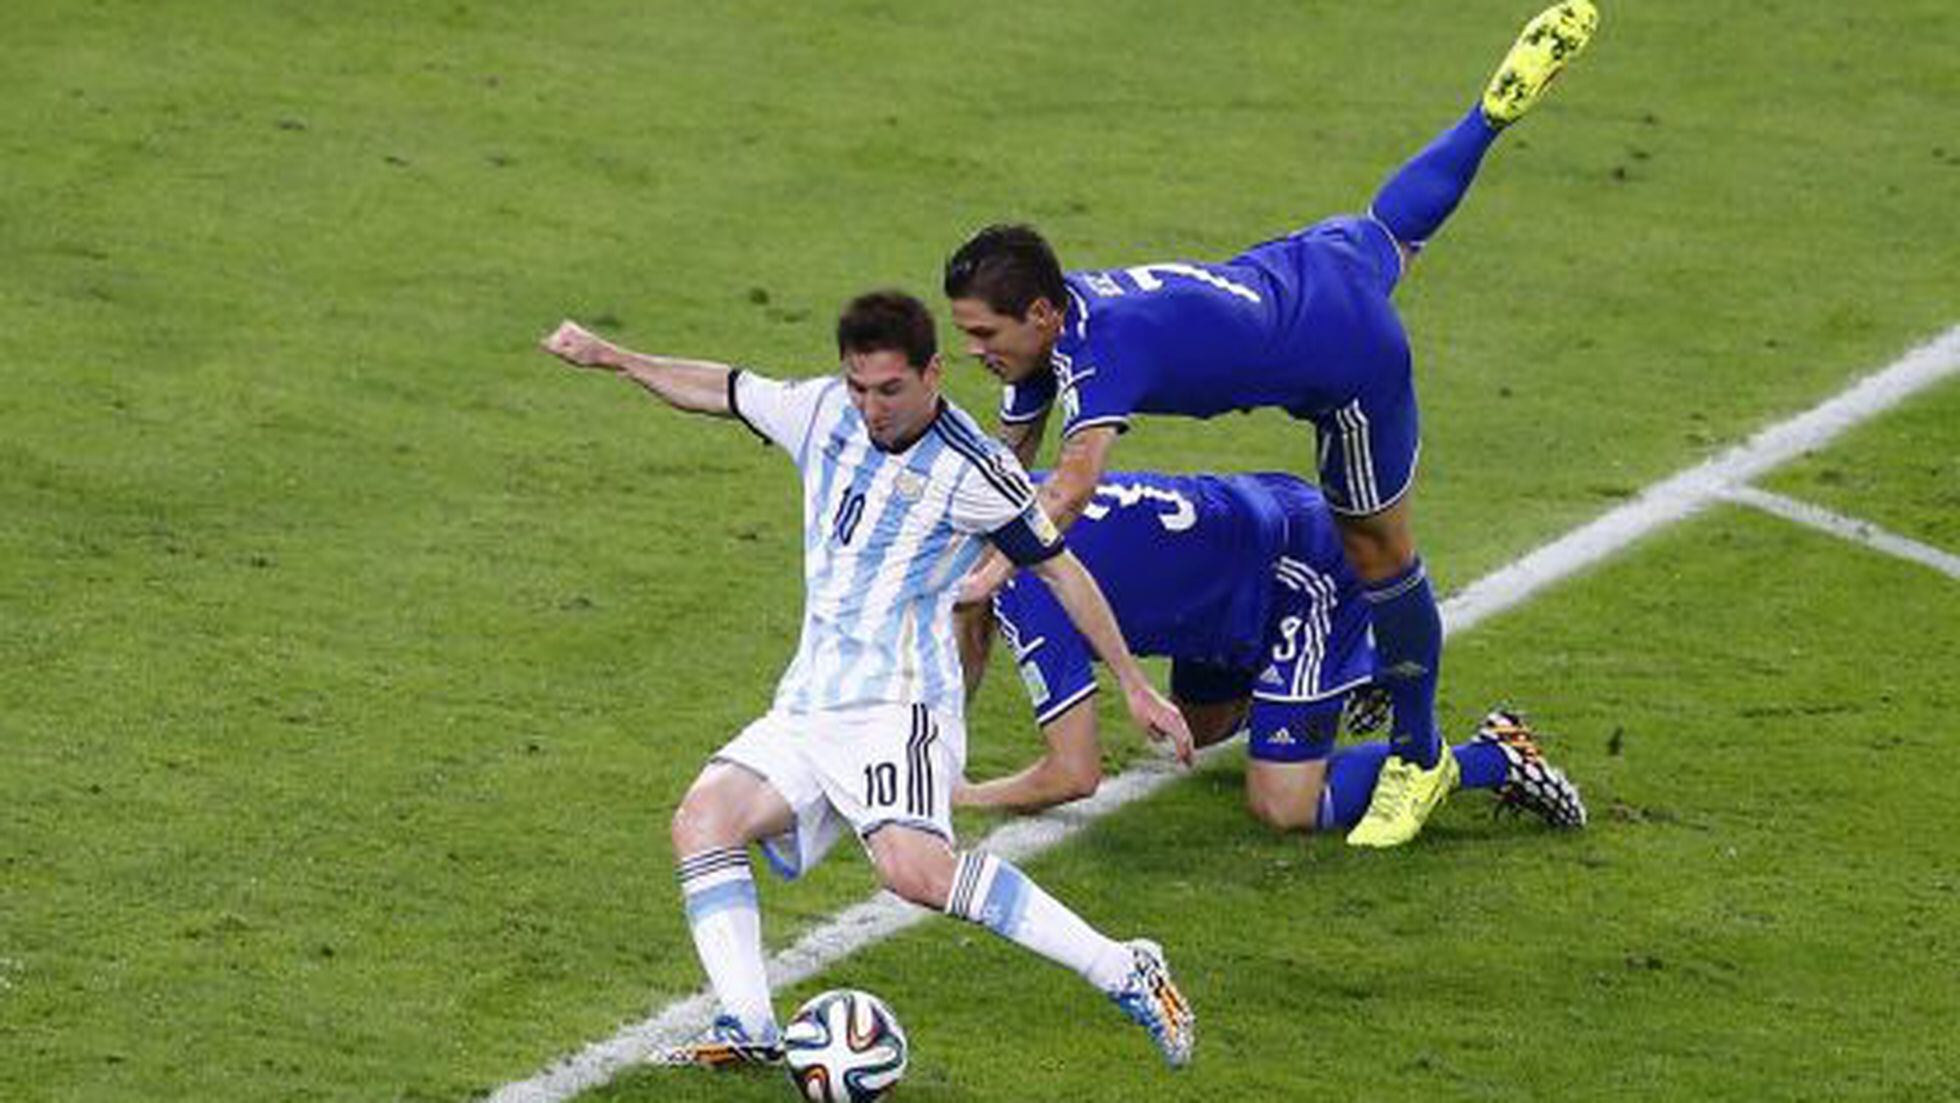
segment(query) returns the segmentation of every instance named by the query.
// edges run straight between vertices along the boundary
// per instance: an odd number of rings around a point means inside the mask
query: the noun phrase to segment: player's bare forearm
[[[1014,774],[984,782],[963,784],[955,789],[955,805],[962,807],[986,807],[1033,811],[1092,796],[1101,781],[1101,754],[1093,697],[1083,700],[1043,728],[1048,747],[1039,759]]]
[[[980,687],[991,652],[995,623],[991,606],[985,602],[956,608],[955,613],[955,630],[966,695],[970,698]]]
[[[732,417],[728,400],[729,382],[734,370],[731,366],[715,362],[627,353],[619,373],[642,386],[676,409],[719,417]]]
[[[956,610],[984,609],[995,593],[1012,575],[1014,568],[1012,562],[996,548],[990,546],[982,555],[981,559],[961,582],[956,597]]]
[[[1073,553],[1064,550],[1061,554],[1035,565],[1033,569],[1047,584],[1072,621],[1119,680],[1127,686],[1132,680],[1143,681],[1144,676],[1129,648],[1100,588]]]
[[[1113,428],[1092,427],[1064,439],[1059,464],[1037,490],[1037,503],[1057,529],[1065,529],[1081,514],[1091,498],[1102,474],[1107,453],[1117,433]],[[1012,575],[1013,566],[996,549],[990,549],[962,583],[958,599],[961,606],[977,603],[989,597]]]
[[[1096,781],[1085,786],[1051,756],[1045,755],[1034,763],[1015,774],[982,782],[963,785],[955,789],[955,807],[992,808],[1031,811],[1048,808],[1092,795],[1097,787]]]
[[[1040,488],[1037,497],[1051,521],[1065,531],[1079,517],[1090,500],[1106,468],[1108,454],[1118,433],[1112,428],[1099,426],[1082,430],[1065,438],[1062,444],[1057,466]]]
[[[998,428],[997,437],[1010,448],[1024,469],[1032,470],[1035,466],[1048,418],[1048,412],[1044,410],[1032,419],[1020,422],[1003,422]]]
[[[724,417],[731,416],[728,401],[729,380],[734,368],[719,362],[644,354],[614,344],[567,320],[540,343],[543,350],[576,367],[613,372],[640,385],[675,408],[688,412]]]
[[[1113,613],[1095,581],[1072,553],[1066,551],[1031,568],[1043,579],[1075,625],[1123,686],[1125,701],[1133,719],[1154,739],[1170,739],[1180,761],[1191,762],[1192,744],[1190,730],[1181,713],[1151,685],[1128,646]]]

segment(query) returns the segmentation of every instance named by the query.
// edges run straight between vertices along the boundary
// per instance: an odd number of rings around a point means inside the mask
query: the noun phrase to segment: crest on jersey
[[[1051,364],[1054,373],[1066,424],[1074,422],[1080,415],[1080,396],[1078,390],[1079,383],[1095,375],[1097,370],[1092,367],[1077,369],[1072,357],[1058,350],[1051,355]]]
[[[919,474],[910,470],[900,470],[895,477],[894,486],[897,494],[907,501],[916,502],[921,498],[926,488],[926,480]]]
[[[1019,665],[1019,670],[1033,706],[1038,709],[1046,703],[1050,696],[1050,690],[1038,665],[1032,662],[1025,662]]]
[[[1029,507],[1027,514],[1029,528],[1044,546],[1052,546],[1061,541],[1061,533],[1037,502]]]

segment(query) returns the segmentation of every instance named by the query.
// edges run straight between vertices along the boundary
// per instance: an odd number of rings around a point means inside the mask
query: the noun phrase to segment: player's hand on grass
[[[541,349],[575,366],[617,370],[616,347],[570,320],[561,321],[557,329],[540,343]]]
[[[1146,683],[1135,687],[1125,686],[1126,703],[1134,720],[1156,742],[1170,741],[1175,755],[1179,762],[1188,767],[1193,763],[1194,744],[1193,737],[1181,711],[1153,687]]]

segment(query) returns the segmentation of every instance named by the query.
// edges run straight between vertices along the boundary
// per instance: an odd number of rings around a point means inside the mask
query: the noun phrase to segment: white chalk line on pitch
[[[1763,430],[1720,455],[1649,487],[1630,501],[1478,579],[1441,604],[1446,637],[1523,603],[1544,589],[1602,561],[1644,537],[1728,500],[1762,507],[1751,481],[1949,377],[1960,375],[1960,326],[1956,326],[1812,409]],[[493,1090],[488,1103],[561,1103],[610,1081],[620,1072],[704,1029],[715,1011],[712,996],[704,991],[676,1002],[524,1080]],[[936,914],[882,892],[833,916],[769,960],[772,991],[800,983],[847,956]],[[977,846],[1010,860],[1024,860],[1045,851],[1105,815],[1157,791],[1180,774],[1165,761],[1151,759],[1104,783],[1093,797],[1041,815],[1010,821],[987,835]]]
[[[1960,556],[1887,530],[1871,522],[1842,515],[1813,504],[1749,486],[1731,488],[1724,494],[1726,499],[1792,522],[1926,566],[1960,581]]]

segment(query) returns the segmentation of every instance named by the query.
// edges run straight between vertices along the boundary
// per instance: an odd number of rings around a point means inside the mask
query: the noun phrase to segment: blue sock
[[[1382,763],[1389,753],[1388,743],[1379,741],[1338,749],[1329,758],[1315,826],[1317,831],[1351,828],[1360,821],[1369,806]],[[1503,783],[1507,775],[1507,761],[1495,744],[1473,742],[1451,748],[1461,770],[1460,788],[1469,789],[1491,789]]]
[[[1482,158],[1499,133],[1486,122],[1480,106],[1473,106],[1468,115],[1437,137],[1417,155],[1399,168],[1384,184],[1372,203],[1371,213],[1404,245],[1417,250],[1441,228],[1468,190],[1478,170]]]
[[[1508,776],[1508,759],[1495,743],[1473,741],[1451,747],[1452,752],[1458,763],[1461,773],[1459,785],[1465,789],[1491,789],[1503,784]]]
[[[1390,747],[1398,757],[1430,769],[1439,759],[1442,744],[1435,720],[1435,698],[1442,643],[1442,622],[1421,559],[1415,560],[1403,573],[1365,587],[1364,596],[1371,608],[1379,674],[1377,679],[1390,694],[1394,716]]]
[[[1338,749],[1329,757],[1315,825],[1317,831],[1349,828],[1358,823],[1369,806],[1381,766],[1388,753],[1388,744],[1378,741]]]

